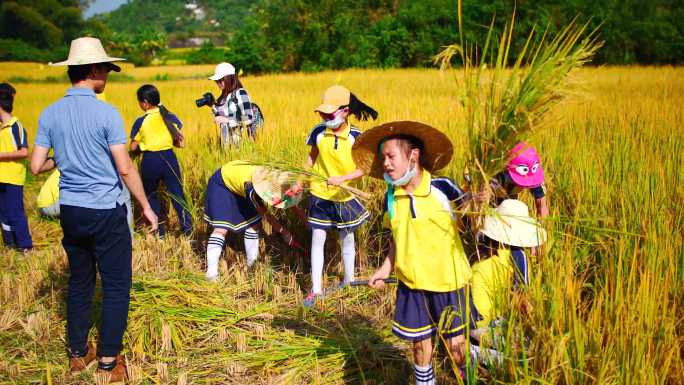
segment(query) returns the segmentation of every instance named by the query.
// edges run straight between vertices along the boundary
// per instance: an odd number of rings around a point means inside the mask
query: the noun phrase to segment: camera
[[[197,107],[208,106],[213,106],[215,103],[215,99],[213,95],[209,92],[205,92],[202,97],[194,101],[196,102]]]

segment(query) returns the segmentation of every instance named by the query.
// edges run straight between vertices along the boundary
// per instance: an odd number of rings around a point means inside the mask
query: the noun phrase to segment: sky
[[[127,0],[95,0],[89,8],[84,11],[84,16],[86,19],[96,14],[111,11],[117,8],[121,5],[127,2]]]

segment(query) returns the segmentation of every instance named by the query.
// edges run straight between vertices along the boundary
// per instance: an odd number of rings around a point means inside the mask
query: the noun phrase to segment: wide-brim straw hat
[[[82,37],[72,40],[67,60],[55,63],[49,63],[53,66],[62,66],[81,65],[103,63],[109,63],[112,70],[118,72],[122,69],[111,62],[125,61],[125,58],[110,57],[104,49],[99,39],[91,37]]]
[[[453,145],[447,136],[437,129],[426,124],[413,121],[396,121],[383,124],[363,132],[356,140],[352,149],[352,156],[357,167],[372,177],[383,179],[383,163],[382,158],[379,154],[380,150],[379,146],[382,140],[390,136],[399,135],[409,135],[419,139],[423,144],[422,159],[421,166],[431,172],[437,171],[448,165],[453,155]]]
[[[494,211],[494,213],[485,217],[483,226],[480,232],[490,238],[502,244],[519,247],[535,247],[544,243],[547,238],[547,234],[538,221],[529,215],[529,211],[527,205],[519,200],[511,199],[506,199]]]
[[[257,167],[252,175],[252,184],[255,191],[260,198],[267,204],[277,208],[286,209],[295,206],[302,200],[303,194],[301,191],[295,195],[288,195],[289,190],[294,186],[296,182],[293,178],[291,173],[285,172],[275,169],[263,167]]]

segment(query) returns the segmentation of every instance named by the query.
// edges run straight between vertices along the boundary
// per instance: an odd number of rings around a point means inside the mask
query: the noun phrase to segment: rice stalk
[[[515,22],[515,12],[506,24],[498,40],[495,36],[494,16],[491,23],[482,49],[465,41],[462,16],[459,10],[458,18],[460,42],[447,46],[433,59],[444,70],[449,68],[454,57],[458,57],[462,64],[462,77],[458,78],[459,100],[465,114],[464,119],[467,136],[467,153],[464,175],[471,191],[491,190],[489,180],[504,167],[509,158],[509,151],[515,144],[544,129],[551,127],[548,115],[577,88],[570,75],[589,61],[602,44],[597,37],[597,31],[588,31],[588,22],[582,25],[575,19],[559,31],[556,36],[549,36],[546,30],[540,33],[535,28],[529,33],[524,46],[514,54],[511,47]],[[470,201],[462,212],[474,211],[480,215],[486,214],[487,202],[480,204]],[[473,221],[477,230],[479,222],[477,218]]]

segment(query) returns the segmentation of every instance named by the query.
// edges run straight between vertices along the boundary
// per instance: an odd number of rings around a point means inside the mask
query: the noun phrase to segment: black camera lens
[[[197,107],[207,106],[211,106],[215,104],[214,96],[210,93],[205,93],[202,97],[194,101],[196,102]]]

